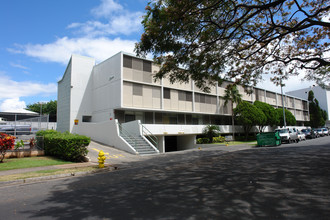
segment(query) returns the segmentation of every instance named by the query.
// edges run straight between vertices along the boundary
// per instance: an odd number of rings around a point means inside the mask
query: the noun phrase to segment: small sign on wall
[[[79,121],[80,120],[76,119],[74,121],[74,125],[78,125]]]

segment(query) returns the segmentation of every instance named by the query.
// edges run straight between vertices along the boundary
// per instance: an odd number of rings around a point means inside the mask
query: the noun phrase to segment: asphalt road
[[[280,147],[260,148],[231,152],[227,152],[217,149],[198,150],[158,155],[142,161],[131,162],[125,169],[86,176],[61,179],[30,184],[1,187],[0,192],[1,197],[0,206],[1,219],[113,219],[117,220],[136,219],[266,219],[330,219],[330,137],[315,139],[295,144],[287,144]]]

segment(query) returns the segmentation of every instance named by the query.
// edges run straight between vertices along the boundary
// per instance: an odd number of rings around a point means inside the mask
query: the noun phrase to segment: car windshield
[[[288,133],[288,130],[284,129],[280,129],[282,130],[278,130],[280,134],[281,133]]]

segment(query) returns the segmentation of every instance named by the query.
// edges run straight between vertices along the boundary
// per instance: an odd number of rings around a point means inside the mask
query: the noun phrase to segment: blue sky
[[[147,0],[68,0],[47,1],[43,0],[10,0],[0,2],[0,27],[2,31],[0,43],[0,111],[10,111],[24,108],[29,104],[48,101],[57,99],[57,82],[62,76],[72,53],[93,57],[99,62],[122,50],[133,54],[135,42],[139,41],[143,30],[141,22],[144,9],[148,2]],[[296,78],[292,78],[285,83],[293,89],[305,88],[313,84],[312,82],[302,82]],[[271,84],[267,78],[257,86],[279,92],[281,89]]]

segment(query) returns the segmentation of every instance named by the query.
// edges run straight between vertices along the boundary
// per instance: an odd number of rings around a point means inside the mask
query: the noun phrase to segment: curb
[[[90,171],[82,172],[69,173],[53,175],[37,177],[34,177],[23,179],[14,180],[10,181],[6,181],[0,182],[0,187],[15,185],[19,185],[29,183],[33,183],[42,181],[58,179],[62,178],[75,177],[86,176],[84,175],[95,174],[105,172],[113,171],[118,170],[118,167],[111,167],[110,165],[106,167],[99,170]]]

